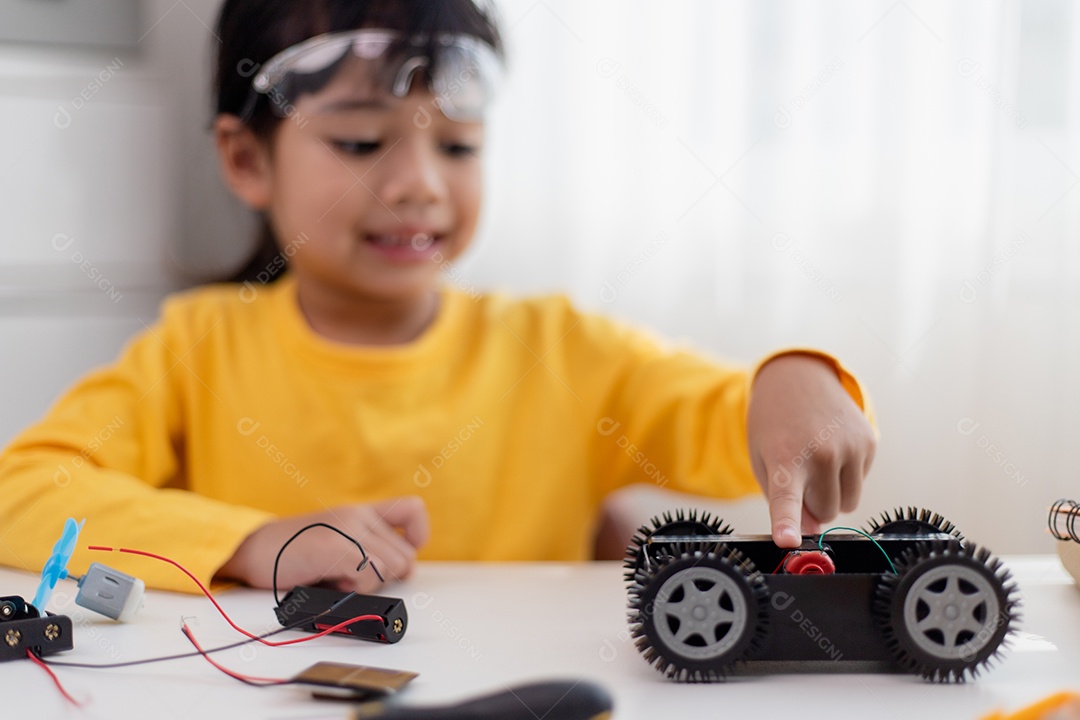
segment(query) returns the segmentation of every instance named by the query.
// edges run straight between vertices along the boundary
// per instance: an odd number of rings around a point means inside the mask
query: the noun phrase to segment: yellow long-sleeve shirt
[[[96,556],[84,549],[88,543],[139,548],[174,557],[207,581],[247,535],[270,519],[406,494],[420,494],[430,511],[432,535],[420,558],[464,560],[587,559],[598,505],[616,487],[643,482],[710,496],[733,497],[756,491],[745,438],[749,372],[662,348],[647,337],[605,319],[578,312],[561,296],[521,301],[443,290],[438,318],[419,339],[407,345],[383,348],[344,346],[320,337],[308,326],[297,304],[295,284],[288,277],[267,288],[219,284],[169,298],[156,325],[131,341],[116,364],[90,374],[58,401],[43,421],[22,433],[0,456],[0,563],[39,571],[69,515],[87,521],[71,566],[76,571],[96,559],[137,574],[152,586],[191,592],[190,582],[171,567],[128,556]],[[858,402],[862,397],[852,377],[840,368],[840,378]]]

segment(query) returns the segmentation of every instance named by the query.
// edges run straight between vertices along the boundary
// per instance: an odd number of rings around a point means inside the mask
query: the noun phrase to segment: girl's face
[[[454,122],[442,115],[425,83],[416,82],[405,98],[339,89],[332,84],[316,95],[305,96],[275,129],[268,158],[267,214],[297,283],[337,295],[383,301],[408,301],[429,295],[438,283],[443,264],[457,257],[468,245],[477,226],[481,197],[482,174],[479,155],[483,138],[483,124]]]

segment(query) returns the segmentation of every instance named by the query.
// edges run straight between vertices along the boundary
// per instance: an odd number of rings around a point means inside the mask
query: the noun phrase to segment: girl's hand
[[[820,523],[831,521],[840,511],[849,512],[856,508],[864,479],[873,460],[876,442],[873,431],[864,414],[841,385],[834,369],[824,361],[813,356],[792,354],[780,356],[761,367],[754,381],[748,411],[748,441],[754,472],[769,502],[773,541],[779,546],[792,548],[800,546],[802,532],[820,532]]]
[[[315,513],[273,521],[261,527],[246,538],[227,563],[219,570],[218,575],[239,580],[258,588],[271,588],[275,557],[286,541],[306,525],[321,522],[334,526],[356,539],[388,582],[406,578],[412,571],[416,561],[416,550],[428,540],[430,520],[423,502],[418,496],[406,496],[371,504],[350,504]],[[286,590],[298,585],[330,584],[341,590],[369,594],[382,584],[369,566],[359,573],[355,570],[362,560],[361,552],[353,543],[325,528],[312,528],[294,540],[281,557],[278,572],[278,588]]]

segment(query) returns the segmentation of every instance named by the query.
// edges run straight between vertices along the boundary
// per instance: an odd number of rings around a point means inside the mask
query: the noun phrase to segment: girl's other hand
[[[230,559],[218,572],[218,576],[236,579],[256,588],[271,588],[275,558],[286,541],[305,526],[321,522],[335,527],[358,540],[387,582],[407,578],[416,564],[416,550],[427,541],[429,534],[429,518],[422,499],[416,496],[404,496],[370,504],[343,505],[321,512],[280,519],[262,526],[245,539]],[[356,569],[362,560],[361,552],[353,543],[326,528],[312,528],[295,539],[281,557],[278,572],[278,588],[284,591],[299,585],[328,584],[342,590],[369,594],[382,585],[370,566],[358,573]]]
[[[820,525],[835,518],[840,511],[849,512],[856,508],[864,479],[872,463],[876,444],[874,432],[862,411],[841,385],[834,369],[823,360],[807,355],[791,354],[772,359],[760,369],[754,381],[748,412],[748,441],[754,472],[768,499],[773,539],[778,546],[792,548],[800,546],[802,532],[820,532]]]

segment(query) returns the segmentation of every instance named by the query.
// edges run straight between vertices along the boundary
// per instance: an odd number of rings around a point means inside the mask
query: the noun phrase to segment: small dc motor
[[[107,566],[94,562],[78,582],[79,591],[75,599],[76,604],[121,622],[129,621],[144,605],[145,582]]]

